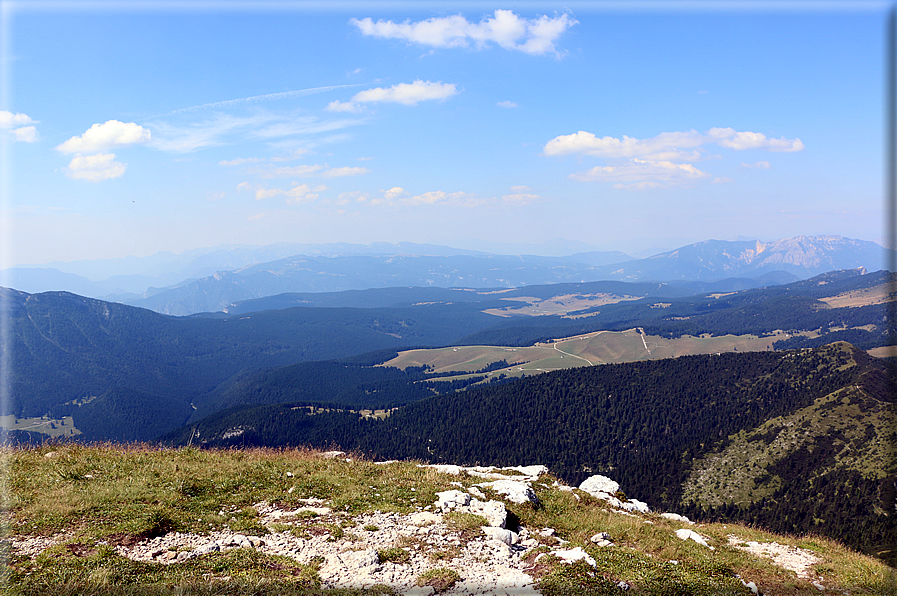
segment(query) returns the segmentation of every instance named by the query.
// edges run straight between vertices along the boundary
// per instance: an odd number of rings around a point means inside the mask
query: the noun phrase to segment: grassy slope
[[[202,533],[224,528],[247,534],[266,534],[251,505],[264,500],[295,508],[301,498],[323,498],[336,513],[316,522],[334,532],[354,515],[373,510],[410,513],[423,503],[433,503],[436,491],[452,489],[452,481],[468,486],[483,480],[469,475],[449,476],[404,461],[385,466],[358,459],[325,459],[307,450],[200,451],[196,449],[158,450],[143,446],[122,447],[70,445],[2,452],[8,479],[5,519],[13,536],[62,536],[60,543],[34,558],[12,555],[2,573],[9,594],[257,594],[354,593],[320,590],[315,566],[243,549],[207,555],[176,565],[137,563],[116,555],[112,543],[176,530]],[[694,527],[716,550],[678,539],[672,532],[684,525],[653,514],[631,517],[611,511],[604,501],[555,489],[548,475],[533,484],[541,506],[505,504],[528,529],[552,528],[573,547],[582,545],[597,562],[595,570],[581,565],[567,566],[550,561],[534,570],[545,594],[600,594],[618,580],[630,583],[633,594],[749,594],[734,574],[777,595],[819,594],[810,581],[729,545],[728,536],[735,535],[739,541],[776,542],[809,550],[821,558],[811,579],[824,581],[828,589],[860,594],[891,594],[897,586],[893,569],[827,539],[776,535],[734,524],[704,524]],[[609,532],[618,546],[600,549],[588,540],[597,531]],[[378,593],[393,593],[386,586]],[[227,575],[228,582],[213,580]]]

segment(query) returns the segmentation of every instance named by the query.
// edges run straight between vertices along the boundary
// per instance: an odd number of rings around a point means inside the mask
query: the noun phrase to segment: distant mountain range
[[[568,256],[497,255],[442,246],[407,243],[344,244],[279,244],[266,247],[229,246],[175,255],[163,252],[148,258],[66,264],[67,272],[52,268],[17,268],[6,271],[6,285],[30,293],[61,290],[147,308],[162,313],[182,316],[201,312],[232,311],[237,303],[288,293],[314,293],[408,286],[423,287],[497,289],[561,283],[579,283],[603,280],[638,282],[715,282],[731,278],[733,290],[786,283],[834,270],[864,267],[871,272],[885,268],[891,253],[876,243],[834,236],[801,236],[772,242],[709,240],[637,260],[622,252],[604,251],[579,252]],[[131,264],[131,275],[117,275],[96,282],[75,272],[98,276],[100,271],[119,271]]]

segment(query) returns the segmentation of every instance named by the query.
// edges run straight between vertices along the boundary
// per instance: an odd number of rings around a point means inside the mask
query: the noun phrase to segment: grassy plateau
[[[409,461],[378,465],[354,454],[331,457],[307,449],[214,451],[192,448],[169,450],[143,445],[130,446],[62,444],[2,451],[4,486],[2,587],[9,594],[227,595],[232,594],[398,594],[394,586],[378,585],[363,590],[324,585],[318,574],[323,560],[302,561],[245,547],[213,552],[172,564],[131,560],[115,549],[172,532],[203,534],[224,530],[251,537],[287,530],[298,536],[327,534],[334,540],[363,541],[361,534],[376,534],[377,525],[356,526],[359,515],[380,511],[406,515],[430,510],[438,491],[465,489],[484,480],[465,472],[453,476]],[[523,557],[537,589],[544,594],[619,594],[624,581],[630,594],[678,595],[751,594],[750,581],[763,593],[779,595],[819,594],[818,583],[830,594],[895,594],[897,585],[892,568],[819,536],[785,536],[735,524],[685,524],[656,514],[622,514],[607,503],[576,489],[562,490],[551,475],[543,475],[531,482],[539,504],[505,501],[511,530],[528,529],[531,536],[548,527],[570,548],[581,547],[597,564],[563,563],[554,555],[535,558],[553,547],[546,537]],[[448,595],[465,572],[451,567],[458,550],[431,552],[435,566],[417,577],[417,587]],[[799,574],[776,563],[773,558],[746,552],[747,543],[775,544],[812,555],[816,562]],[[266,524],[253,505],[264,501],[285,509],[295,508],[310,499],[318,499],[331,513],[301,515]],[[463,542],[481,537],[481,519],[468,514],[445,514],[445,523]],[[411,557],[410,541],[377,552],[381,562],[400,565]],[[675,536],[676,529],[691,528],[705,538],[709,547]],[[605,531],[615,544],[600,548],[590,538]],[[22,545],[42,544],[26,554]],[[503,499],[500,494],[487,491],[490,499]]]

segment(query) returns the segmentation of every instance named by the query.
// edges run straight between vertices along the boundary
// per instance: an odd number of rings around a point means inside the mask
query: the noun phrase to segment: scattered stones
[[[791,546],[783,545],[773,542],[766,542],[744,541],[733,534],[727,537],[729,545],[755,555],[770,558],[774,564],[794,572],[799,578],[809,580],[812,576],[810,572],[812,566],[823,561],[810,551]]]
[[[611,540],[609,535],[605,532],[601,532],[594,535],[589,540],[600,547],[616,546]]]

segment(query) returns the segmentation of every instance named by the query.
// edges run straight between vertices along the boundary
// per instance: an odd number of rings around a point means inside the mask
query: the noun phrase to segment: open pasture
[[[571,312],[625,301],[638,300],[639,296],[620,295],[611,293],[597,293],[595,294],[572,294],[555,296],[548,299],[542,299],[534,297],[514,297],[505,299],[522,302],[520,306],[516,306],[486,310],[482,312],[498,316],[507,317],[513,315],[538,316],[545,315],[566,315]]]
[[[459,372],[454,378],[462,378],[495,362],[506,360],[509,367],[493,371],[488,376],[505,375],[514,377],[526,374],[593,365],[668,358],[689,355],[719,353],[735,351],[761,351],[770,349],[774,341],[788,337],[783,333],[768,337],[749,335],[703,336],[699,337],[683,336],[674,340],[644,334],[638,328],[620,332],[602,331],[536,344],[532,346],[514,348],[495,346],[464,346],[434,349],[413,350],[402,352],[395,358],[382,365],[400,368],[427,365],[436,373]]]
[[[888,284],[882,284],[874,287],[859,289],[846,292],[829,297],[820,299],[820,301],[825,303],[834,308],[853,307],[868,306],[893,301],[897,298],[893,292],[893,288]]]
[[[9,431],[28,431],[45,434],[53,437],[77,435],[82,433],[74,427],[71,416],[55,419],[51,419],[47,417],[17,418],[13,415],[7,415],[5,416],[0,416],[0,428],[4,428]]]

